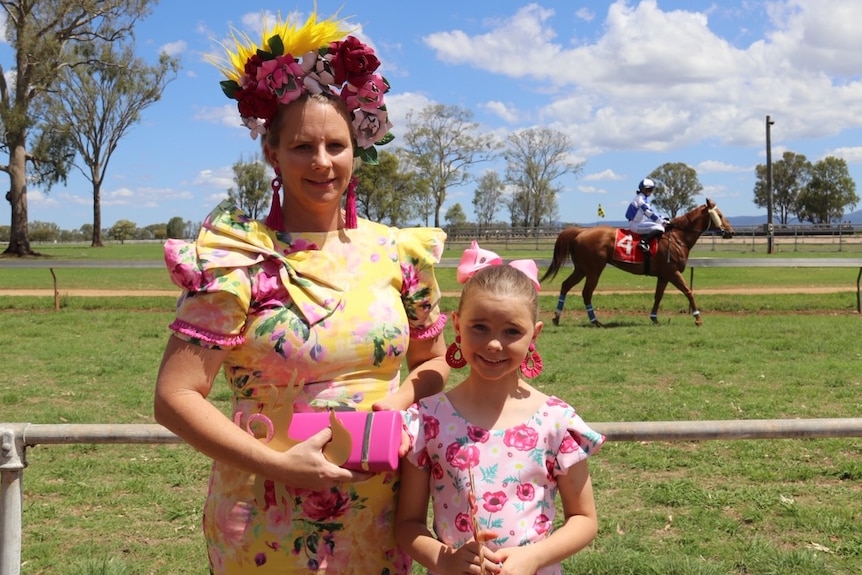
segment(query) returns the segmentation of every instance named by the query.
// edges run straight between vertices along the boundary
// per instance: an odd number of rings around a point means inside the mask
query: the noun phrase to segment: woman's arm
[[[570,468],[567,474],[557,476],[558,487],[565,519],[562,525],[549,537],[532,545],[498,549],[497,554],[503,556],[503,574],[535,573],[540,567],[561,562],[586,547],[595,539],[598,529],[597,513],[587,460],[585,459]]]
[[[322,454],[322,448],[332,435],[328,428],[283,453],[272,449],[236,425],[207,399],[227,352],[200,347],[172,336],[167,343],[157,377],[154,400],[154,414],[157,421],[175,433],[195,449],[213,459],[291,486],[318,490],[355,479],[353,473],[328,462]]]
[[[411,339],[408,346],[406,357],[409,372],[397,391],[374,405],[374,409],[385,409],[404,410],[418,400],[442,391],[451,370],[445,360],[446,346],[444,337],[441,333],[435,337],[427,339]]]

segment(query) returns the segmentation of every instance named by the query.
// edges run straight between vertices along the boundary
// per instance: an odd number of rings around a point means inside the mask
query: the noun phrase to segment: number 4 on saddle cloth
[[[641,235],[622,228],[617,228],[615,237],[613,258],[614,260],[628,263],[644,263],[646,253],[640,249],[638,245],[641,240]],[[655,256],[658,245],[658,241],[661,236],[649,238],[649,253],[650,257]]]

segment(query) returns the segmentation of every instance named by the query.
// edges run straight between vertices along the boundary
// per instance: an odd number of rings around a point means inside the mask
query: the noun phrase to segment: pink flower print
[[[439,435],[440,427],[440,421],[432,416],[422,414],[424,415],[422,416],[423,422],[423,427],[425,436],[427,442],[435,438]]]
[[[348,495],[340,490],[327,490],[325,491],[315,491],[310,493],[302,502],[302,507],[305,514],[312,520],[317,521],[331,520],[341,516],[350,508],[350,499]]]
[[[554,482],[555,461],[556,460],[548,459],[545,461],[545,465],[547,473],[547,480]]]
[[[430,458],[427,451],[423,449],[417,456],[417,466],[423,469],[427,467],[430,462]]]
[[[412,293],[415,289],[419,282],[418,274],[414,265],[402,263],[401,265],[402,279],[402,284],[401,293],[403,294]]]
[[[536,431],[525,424],[521,424],[506,431],[504,437],[504,444],[519,451],[529,451],[536,447],[538,439],[538,435]]]
[[[432,466],[431,473],[434,479],[441,480],[444,476],[444,471],[442,466],[438,461]]]
[[[560,453],[571,453],[577,451],[579,447],[578,443],[575,440],[572,435],[572,431],[567,432],[562,441],[560,447]]]
[[[468,533],[472,533],[473,529],[472,520],[469,514],[461,512],[462,513],[458,513],[455,519],[455,526],[458,531]]]
[[[546,533],[550,530],[551,524],[550,520],[545,514],[541,514],[535,518],[533,527],[537,534],[542,535]]]
[[[468,424],[467,429],[467,434],[469,439],[474,442],[480,443],[484,443],[490,438],[490,434],[487,430]]]
[[[501,491],[496,492],[486,492],[483,496],[483,507],[487,512],[493,513],[501,511],[507,502],[507,498],[505,492]]]
[[[554,406],[568,406],[565,401],[563,401],[558,398],[554,397],[550,397],[547,402],[547,405]]]
[[[535,489],[533,485],[529,483],[522,483],[517,486],[516,491],[517,497],[522,501],[532,501],[535,496]]]
[[[254,559],[256,566],[260,567],[266,564],[266,554],[262,552],[260,552],[256,554]]]
[[[458,469],[465,470],[471,467],[478,465],[479,457],[478,449],[473,445],[462,445],[458,442],[454,442],[446,448],[446,461],[452,466]]]

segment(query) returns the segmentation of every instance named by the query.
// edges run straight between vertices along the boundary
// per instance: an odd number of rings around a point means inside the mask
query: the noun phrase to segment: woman
[[[338,20],[317,21],[313,14],[301,29],[283,22],[266,31],[264,47],[237,45],[222,86],[226,94],[238,100],[240,115],[254,136],[263,135],[263,154],[275,171],[273,209],[266,222],[254,221],[225,201],[207,217],[195,242],[169,242],[165,255],[174,281],[184,288],[157,379],[154,407],[156,419],[214,461],[203,518],[212,573],[410,573],[410,560],[395,544],[393,522],[397,472],[374,474],[353,472],[329,462],[322,450],[333,435],[328,427],[299,443],[285,443],[292,413],[340,406],[359,410],[404,409],[420,398],[440,391],[448,374],[442,330],[446,319],[438,310],[439,290],[432,270],[441,255],[445,234],[439,229],[396,229],[356,218],[352,181],[354,156],[373,157],[371,145],[389,141],[382,91],[372,103],[374,86],[389,85],[374,73],[379,63],[370,49],[344,33]],[[226,416],[207,400],[218,372],[223,369],[232,394],[232,414]],[[405,358],[409,371],[399,386],[400,367]]]

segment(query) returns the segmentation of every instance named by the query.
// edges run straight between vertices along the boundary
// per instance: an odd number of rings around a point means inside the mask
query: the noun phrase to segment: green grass
[[[534,384],[571,402],[588,421],[633,421],[858,417],[862,409],[862,353],[854,342],[861,326],[853,294],[697,296],[705,324],[696,328],[681,295],[668,291],[656,327],[648,321],[651,294],[596,295],[597,312],[608,330],[589,326],[578,293],[572,293],[560,326],[550,324],[556,296],[541,297],[542,318],[547,324],[538,342],[546,368]],[[851,575],[862,565],[862,443],[858,438],[784,440],[722,440],[698,442],[610,442],[591,462],[600,520],[600,535],[588,549],[566,562],[566,574]],[[206,573],[200,516],[209,468],[208,460],[184,445],[48,445],[29,448],[24,483],[23,574],[124,575]],[[9,366],[0,387],[0,422],[61,423],[151,423],[152,388],[172,313],[174,297],[87,298],[63,296],[61,309],[53,312],[53,297],[0,297],[0,365]],[[800,286],[811,285],[813,271],[775,268],[758,281]],[[738,271],[737,283],[756,270],[723,268],[697,271],[698,286]],[[609,269],[601,284],[627,286],[645,279]],[[220,380],[211,399],[224,409],[229,396]],[[136,270],[115,282],[137,282],[151,270]],[[441,284],[454,283],[454,270],[441,270]],[[451,311],[457,299],[445,297],[442,306]],[[10,270],[3,269],[0,284],[5,284]],[[99,270],[110,277],[118,270]]]

